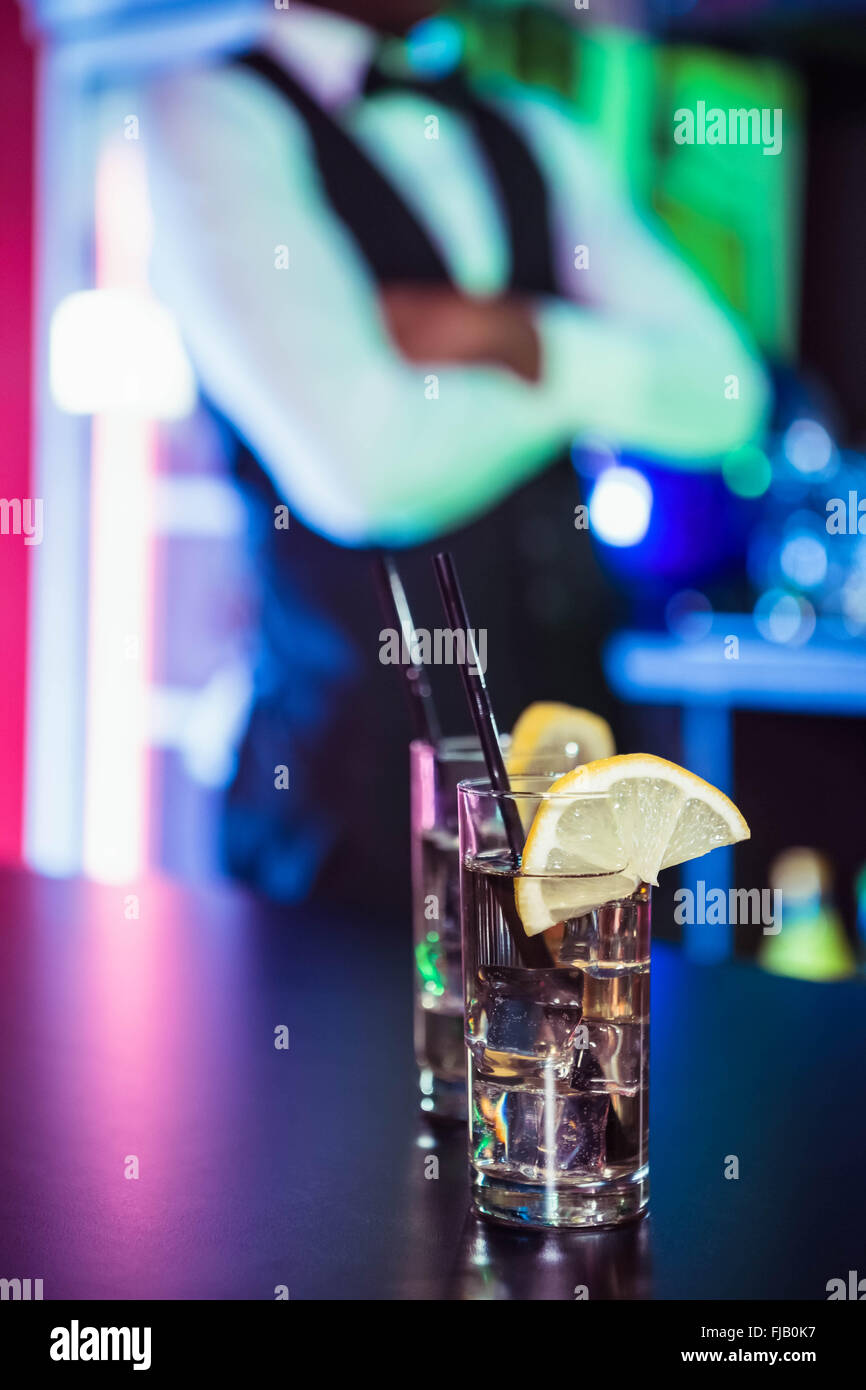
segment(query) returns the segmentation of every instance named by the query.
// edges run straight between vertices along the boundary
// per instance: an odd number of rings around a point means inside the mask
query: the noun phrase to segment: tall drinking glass
[[[463,1035],[463,1001],[460,922],[457,787],[460,781],[483,773],[483,759],[478,741],[475,737],[441,738],[436,744],[416,739],[410,746],[414,960],[414,1027],[416,1059],[420,1070],[421,1109],[435,1118],[466,1119],[466,1071]]]
[[[627,896],[605,901],[612,888],[622,893],[621,865],[601,872],[569,873],[563,870],[579,844],[584,861],[592,865],[591,829],[606,812],[607,797],[552,793],[552,777],[513,778],[510,793],[495,792],[487,780],[465,780],[458,792],[466,1040],[470,1094],[469,1151],[474,1204],[482,1215],[511,1224],[542,1227],[595,1227],[618,1224],[643,1212],[648,1202],[648,1098],[650,891],[643,883]],[[528,830],[541,806],[560,796],[553,810],[566,812],[563,844],[552,843],[543,855],[540,871],[527,872],[512,850],[516,826]],[[527,951],[522,917],[548,913],[553,924],[532,939],[544,942],[543,958]]]
[[[457,785],[460,781],[483,776],[485,762],[476,736],[445,737],[434,743],[417,739],[410,744],[410,769],[414,960],[414,1033],[423,1111],[433,1118],[463,1120],[467,1118],[461,947]],[[580,762],[579,752],[573,744],[568,751],[557,747],[539,751],[530,764],[532,771],[569,770]],[[499,742],[507,755],[510,736],[504,733]]]

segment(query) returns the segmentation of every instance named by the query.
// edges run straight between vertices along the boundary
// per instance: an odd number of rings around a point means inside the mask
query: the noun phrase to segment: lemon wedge
[[[519,717],[513,729],[507,759],[507,770],[512,777],[526,773],[544,757],[553,753],[565,756],[570,763],[578,760],[583,763],[612,756],[615,752],[615,742],[609,725],[603,718],[587,710],[556,702],[536,702],[529,705]],[[561,771],[561,765],[550,771]]]
[[[641,882],[655,884],[660,870],[696,858],[713,849],[749,838],[749,826],[726,794],[676,764],[651,755],[631,754],[605,758],[577,767],[554,782],[535,813],[523,851],[521,872],[515,881],[516,906],[529,936],[594,907],[630,895]]]

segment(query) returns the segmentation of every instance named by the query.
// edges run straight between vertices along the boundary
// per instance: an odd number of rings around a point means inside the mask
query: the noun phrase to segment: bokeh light
[[[435,17],[421,21],[413,27],[406,38],[406,51],[409,64],[413,71],[421,76],[433,79],[441,77],[454,70],[460,61],[463,49],[463,39],[461,31],[454,22],[445,17]]]
[[[780,565],[785,575],[800,588],[809,589],[817,587],[823,583],[827,574],[828,560],[826,547],[818,536],[807,532],[801,531],[792,535],[785,541],[780,554]]]
[[[771,589],[762,594],[755,604],[754,613],[755,625],[766,640],[785,645],[798,646],[805,644],[813,634],[816,623],[815,610],[808,600],[780,589]]]
[[[696,590],[682,590],[671,597],[666,607],[665,616],[667,625],[672,634],[686,642],[699,642],[708,635],[712,627],[713,613],[712,606],[707,596]]]
[[[848,630],[856,634],[866,627],[866,572],[855,570],[846,581],[841,592],[841,603]]]
[[[786,458],[798,472],[806,474],[820,473],[827,469],[833,457],[833,442],[826,429],[817,421],[809,419],[796,419],[789,427],[784,435],[783,448]]]
[[[193,411],[196,399],[196,380],[173,315],[149,294],[133,290],[97,289],[70,293],[56,305],[50,323],[50,381],[52,397],[60,409],[73,414],[112,413],[166,420],[182,419]]]
[[[589,517],[592,530],[601,541],[617,547],[626,547],[639,543],[648,531],[653,501],[652,490],[648,481],[642,473],[630,467],[616,466],[604,470],[591,493],[589,505]]]
[[[772,467],[765,453],[755,445],[747,445],[728,454],[722,462],[722,471],[725,482],[730,491],[743,498],[755,498],[765,494],[772,480]]]

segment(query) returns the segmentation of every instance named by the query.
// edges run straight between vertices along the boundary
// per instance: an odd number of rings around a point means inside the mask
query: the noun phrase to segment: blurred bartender
[[[585,128],[549,94],[508,86],[476,91],[456,68],[421,79],[405,64],[380,63],[383,35],[403,33],[433,8],[422,0],[337,0],[313,6],[293,2],[288,10],[266,5],[255,48],[162,80],[151,96],[147,134],[156,222],[155,283],[180,320],[204,393],[231,439],[238,481],[249,499],[262,595],[262,630],[254,704],[229,797],[224,847],[232,871],[281,900],[298,900],[315,891],[355,901],[391,899],[396,866],[405,863],[405,727],[394,673],[378,664],[380,618],[368,574],[370,549],[396,546],[419,626],[442,626],[428,572],[433,540],[449,532],[477,625],[488,627],[491,677],[504,723],[531,697],[593,702],[595,596],[586,589],[587,543],[573,528],[577,481],[567,462],[548,468],[573,438],[591,436],[689,468],[703,468],[756,433],[767,403],[764,373],[735,326],[670,248],[640,219]],[[289,789],[274,787],[277,765],[289,768]],[[290,509],[289,529],[274,524],[282,503]],[[738,377],[739,399],[728,399],[725,382]],[[457,699],[457,675],[439,677]]]

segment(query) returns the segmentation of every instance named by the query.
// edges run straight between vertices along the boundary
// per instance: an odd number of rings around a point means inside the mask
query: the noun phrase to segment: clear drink
[[[455,1118],[465,1114],[465,1069],[460,922],[458,838],[454,831],[434,829],[421,835],[421,895],[415,945],[416,992],[415,1025],[415,1047],[418,1063],[422,1070],[422,1092],[433,1101],[431,1111],[439,1100],[439,1113],[450,1097]]]
[[[520,952],[520,921],[515,908],[515,881],[524,875],[502,843],[502,826],[476,803],[461,810],[476,823],[461,830],[466,1041],[471,1092],[469,1148],[474,1202],[481,1214],[509,1223],[556,1227],[613,1225],[641,1213],[648,1201],[648,1131],[650,892],[644,884],[629,897],[569,915],[567,904],[572,885],[575,903],[586,904],[588,883],[602,900],[605,876],[534,875],[543,889],[555,878],[556,901],[563,903],[562,920],[539,935],[547,954],[544,964],[527,964]]]
[[[414,1038],[421,1093],[421,1109],[435,1118],[461,1120],[466,1118],[466,1068],[463,1035],[463,992],[461,952],[459,855],[457,824],[457,784],[462,778],[478,775],[484,766],[477,739],[467,738],[444,738],[434,745],[418,739],[410,747],[414,956]]]

